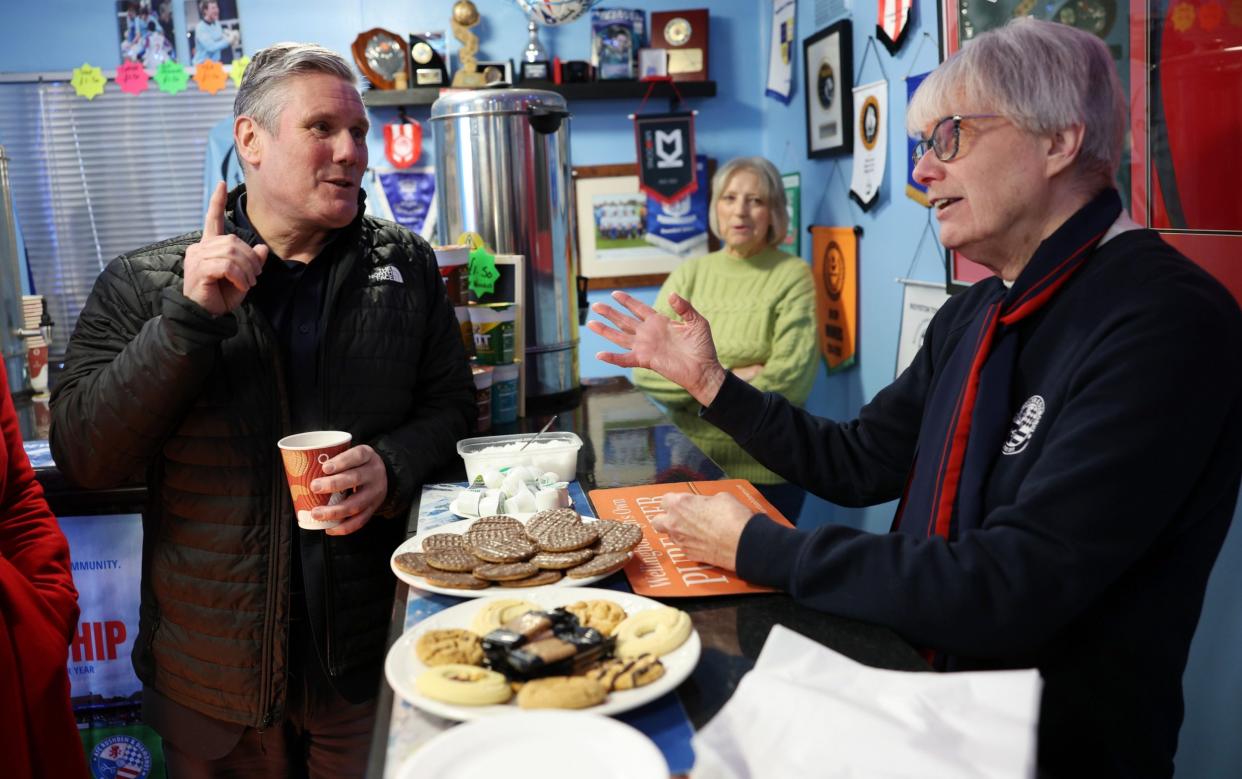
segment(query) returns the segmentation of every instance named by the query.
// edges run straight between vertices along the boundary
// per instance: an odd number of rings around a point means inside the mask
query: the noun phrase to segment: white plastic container
[[[540,473],[549,472],[555,473],[559,481],[571,481],[575,479],[578,453],[583,443],[575,433],[558,431],[545,433],[519,453],[521,448],[535,433],[528,433],[470,438],[458,441],[457,450],[464,462],[468,482],[472,483],[488,469],[499,469],[520,465],[535,467]]]

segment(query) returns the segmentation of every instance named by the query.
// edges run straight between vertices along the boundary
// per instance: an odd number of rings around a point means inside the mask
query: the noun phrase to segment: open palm
[[[612,297],[630,313],[625,313],[605,303],[594,303],[592,310],[612,323],[613,328],[594,320],[588,323],[589,329],[627,351],[623,352],[601,352],[596,356],[604,362],[628,368],[638,367],[650,369],[687,390],[701,403],[709,404],[724,379],[724,370],[719,363],[708,322],[684,299],[674,293],[669,296],[669,304],[683,321],[676,322],[624,292],[614,291]]]

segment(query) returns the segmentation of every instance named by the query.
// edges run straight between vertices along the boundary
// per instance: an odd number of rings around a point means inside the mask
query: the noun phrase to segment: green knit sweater
[[[815,336],[815,290],[809,267],[803,260],[770,247],[751,258],[739,259],[720,251],[685,262],[671,273],[659,292],[655,306],[662,314],[678,319],[666,303],[672,291],[687,299],[709,322],[720,362],[727,369],[762,363],[765,367],[751,383],[760,390],[777,392],[801,406],[811,391],[819,361]],[[722,431],[698,417],[699,404],[682,388],[647,369],[634,369],[634,384],[667,408],[678,427],[732,478],[745,478],[756,484],[782,483],[782,478],[759,464]]]

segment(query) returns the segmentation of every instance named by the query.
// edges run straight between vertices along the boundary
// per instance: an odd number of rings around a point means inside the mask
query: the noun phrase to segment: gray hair
[[[1126,130],[1126,101],[1115,65],[1106,45],[1094,35],[1071,26],[1029,18],[1016,18],[1000,28],[983,33],[954,54],[923,81],[907,108],[906,131],[914,137],[964,103],[976,109],[998,113],[1029,133],[1046,135],[1077,125],[1084,126],[1084,138],[1075,166],[1084,178],[1113,182],[1120,165]]]
[[[713,235],[720,239],[720,228],[716,212],[719,198],[729,181],[736,173],[747,171],[755,173],[759,179],[762,190],[761,194],[770,211],[770,223],[766,240],[767,246],[775,246],[785,239],[789,226],[789,217],[785,190],[781,176],[775,166],[762,156],[734,158],[717,170],[713,177],[711,186],[712,191],[709,209],[709,225]]]
[[[292,78],[302,75],[320,73],[331,75],[357,86],[357,78],[349,64],[337,53],[315,44],[285,42],[271,45],[255,54],[246,69],[234,103],[234,117],[248,116],[254,119],[260,127],[272,134],[276,134],[280,115],[285,105],[285,83]]]

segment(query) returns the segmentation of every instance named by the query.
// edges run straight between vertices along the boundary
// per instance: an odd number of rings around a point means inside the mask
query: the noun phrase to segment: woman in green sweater
[[[667,300],[673,292],[688,300],[709,321],[721,364],[761,390],[776,392],[801,406],[810,393],[819,361],[815,336],[815,290],[807,262],[774,248],[786,237],[789,221],[782,179],[774,166],[762,157],[745,157],[729,161],[714,174],[709,218],[711,230],[724,244],[724,249],[686,262],[672,272],[658,294],[655,308],[670,318],[677,319]],[[796,523],[806,493],[759,464],[726,434],[698,417],[699,406],[684,389],[648,369],[634,369],[634,384],[666,407],[677,426],[731,477],[749,479],[783,515]]]

